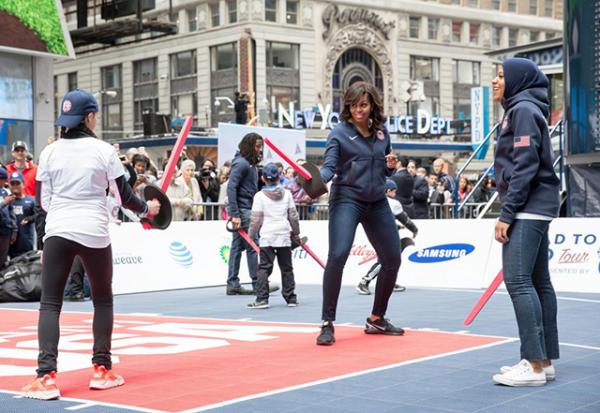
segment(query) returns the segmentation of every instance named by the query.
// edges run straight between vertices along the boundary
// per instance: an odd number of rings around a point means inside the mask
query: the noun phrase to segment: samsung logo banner
[[[418,263],[434,263],[452,260],[460,258],[472,253],[476,248],[470,244],[444,244],[442,245],[434,246],[422,249],[415,252],[408,257],[410,261]]]

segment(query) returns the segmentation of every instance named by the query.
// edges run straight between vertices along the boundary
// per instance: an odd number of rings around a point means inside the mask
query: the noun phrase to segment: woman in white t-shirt
[[[107,190],[111,184],[117,187],[123,206],[143,215],[158,215],[160,205],[156,200],[145,202],[136,197],[125,180],[123,167],[113,147],[97,138],[94,133],[98,116],[98,104],[92,95],[82,90],[75,90],[66,94],[62,103],[60,116],[55,124],[61,127],[61,139],[45,148],[41,153],[36,180],[37,184],[36,197],[42,208],[47,212],[42,267],[42,292],[38,328],[39,349],[37,379],[23,388],[23,396],[45,400],[55,399],[61,396],[55,380],[57,363],[59,334],[59,319],[65,286],[74,257],[79,256],[83,263],[90,281],[94,307],[93,332],[94,340],[92,361],[94,370],[89,386],[95,389],[107,389],[125,384],[123,378],[111,371],[111,340],[113,325],[112,264],[112,254],[108,227],[109,217],[107,198]]]

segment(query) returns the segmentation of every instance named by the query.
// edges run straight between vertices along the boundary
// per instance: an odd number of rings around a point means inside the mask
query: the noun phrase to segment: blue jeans
[[[250,277],[252,281],[253,288],[255,287],[257,276],[258,256],[252,247],[240,236],[238,232],[233,232],[233,236],[228,263],[228,269],[227,288],[240,288],[240,281],[238,277],[242,251],[246,249],[246,254],[249,272]],[[250,209],[240,209],[241,219],[241,227],[247,232],[249,228],[251,211]],[[254,238],[254,242],[258,245],[258,240]]]
[[[334,321],[336,317],[336,311],[341,285],[343,270],[354,241],[356,229],[359,223],[363,226],[366,235],[376,251],[381,267],[375,293],[375,297],[372,314],[384,317],[397,277],[401,259],[400,240],[395,220],[386,198],[376,202],[370,203],[347,198],[332,199],[329,204],[329,251],[323,281],[323,296],[322,317],[323,321]]]
[[[548,249],[549,241],[548,237],[549,221],[529,220],[516,219],[508,230],[509,242],[503,245],[502,253],[504,282],[512,300],[517,320],[521,345],[521,358],[531,360],[559,359],[559,350],[557,326],[557,302],[555,292],[552,285],[548,268]]]

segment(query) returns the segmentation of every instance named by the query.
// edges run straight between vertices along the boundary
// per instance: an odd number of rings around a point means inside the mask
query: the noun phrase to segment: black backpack
[[[31,251],[10,260],[6,268],[0,271],[0,302],[12,302],[39,301],[41,297],[41,274],[42,270],[41,259],[42,251]]]

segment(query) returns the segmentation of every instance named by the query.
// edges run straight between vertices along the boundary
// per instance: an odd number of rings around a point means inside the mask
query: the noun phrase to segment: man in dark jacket
[[[4,267],[9,250],[10,244],[16,241],[18,230],[16,223],[16,218],[14,212],[13,204],[16,198],[14,195],[10,194],[8,190],[4,188],[8,175],[6,169],[0,167],[0,269]]]
[[[239,149],[233,160],[227,188],[228,204],[227,211],[234,230],[243,229],[248,232],[251,216],[251,212],[254,195],[257,191],[258,175],[256,166],[260,161],[262,156],[263,140],[261,136],[255,133],[247,133],[239,144]],[[229,256],[227,286],[226,291],[227,295],[253,295],[257,279],[257,273],[258,257],[253,248],[235,230],[233,237]],[[242,287],[238,276],[242,250],[246,250],[248,267],[253,289],[249,290]],[[274,291],[279,288],[272,287],[269,291]]]
[[[429,186],[426,178],[427,172],[424,168],[421,167],[417,169],[413,161],[410,161],[408,168],[409,172],[415,169],[413,195],[415,219],[429,219],[429,213],[428,200],[429,196]]]
[[[413,219],[415,214],[413,200],[414,178],[408,171],[407,168],[409,160],[406,156],[399,156],[397,164],[397,170],[395,174],[389,178],[397,184],[397,192],[396,199],[401,203],[404,210],[409,217]]]
[[[438,181],[443,179],[446,190],[450,191],[450,193],[454,193],[454,180],[443,170],[446,163],[444,159],[438,157],[433,163],[433,170],[434,174],[438,176]]]

